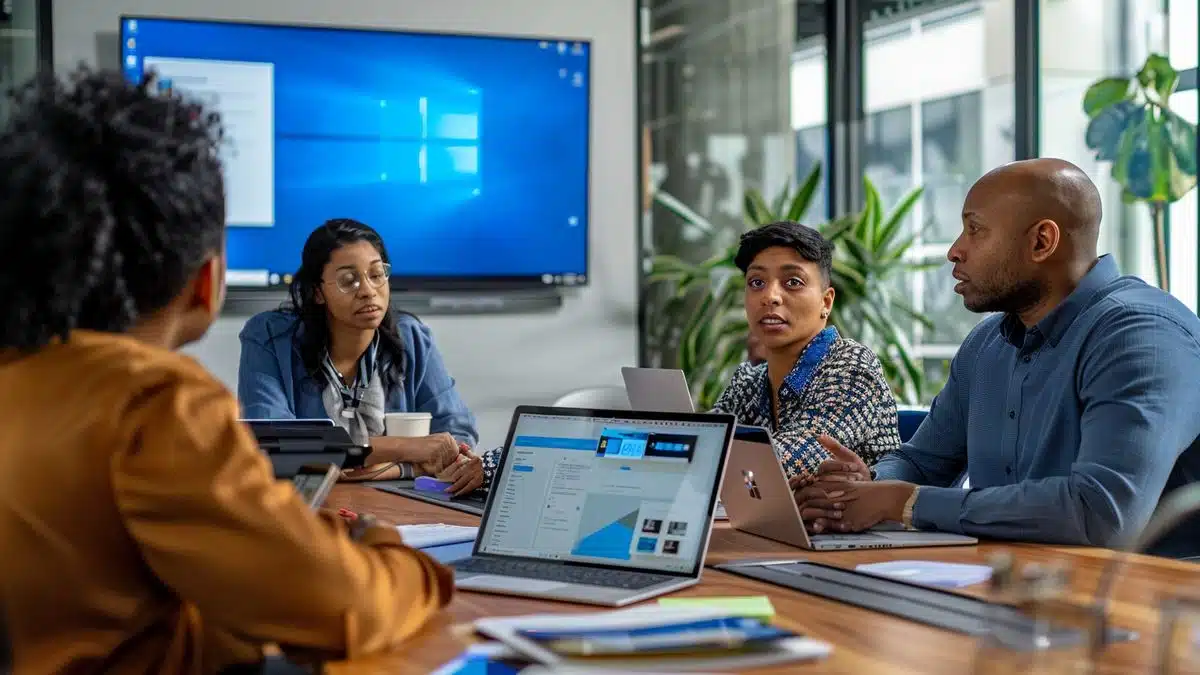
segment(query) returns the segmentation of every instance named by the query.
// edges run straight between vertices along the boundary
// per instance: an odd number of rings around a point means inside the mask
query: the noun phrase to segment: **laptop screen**
[[[696,569],[707,541],[723,449],[731,425],[715,418],[713,422],[521,413],[516,423],[479,539],[479,553],[601,564],[687,574]]]

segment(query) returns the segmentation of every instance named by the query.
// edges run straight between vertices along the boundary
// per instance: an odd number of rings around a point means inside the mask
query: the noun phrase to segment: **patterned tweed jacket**
[[[896,402],[884,376],[878,357],[869,349],[852,340],[841,337],[835,328],[829,327],[818,334],[802,352],[779,392],[778,422],[773,418],[767,365],[744,363],[736,370],[728,386],[714,406],[713,411],[735,414],[741,424],[760,426],[770,430],[777,454],[788,476],[814,471],[829,455],[817,441],[819,435],[828,434],[860,456],[868,466],[900,446]]]

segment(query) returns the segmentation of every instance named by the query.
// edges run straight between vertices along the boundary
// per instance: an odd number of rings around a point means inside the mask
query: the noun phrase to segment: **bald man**
[[[1081,169],[1060,159],[1037,159],[1007,164],[983,176],[968,192],[962,214],[963,230],[947,253],[965,306],[975,312],[992,312],[965,339],[951,365],[949,379],[913,438],[870,470],[830,438],[823,441],[834,457],[796,491],[816,532],[860,531],[888,519],[921,528],[992,538],[1109,547],[1122,547],[1140,534],[1164,495],[1200,478],[1200,319],[1172,296],[1133,277],[1121,276],[1111,256],[1096,256],[1102,206],[1097,189]],[[1189,524],[1151,550],[1174,557],[1200,556],[1200,523]],[[969,490],[954,486],[965,471],[969,476]]]

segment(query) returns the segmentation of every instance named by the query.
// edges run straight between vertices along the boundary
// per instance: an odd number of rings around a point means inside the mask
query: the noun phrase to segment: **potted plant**
[[[1162,290],[1169,290],[1169,268],[1166,217],[1167,206],[1177,201],[1195,187],[1197,181],[1196,126],[1171,110],[1168,100],[1178,85],[1179,75],[1164,55],[1151,54],[1135,76],[1103,78],[1091,85],[1085,93],[1082,106],[1089,119],[1085,140],[1097,160],[1112,162],[1111,175],[1121,187],[1125,203],[1145,203],[1151,211],[1157,280]]]
[[[816,166],[795,190],[787,187],[769,203],[756,190],[748,190],[744,197],[744,229],[725,233],[667,194],[659,193],[654,199],[680,217],[686,225],[701,230],[717,242],[715,255],[696,264],[672,255],[652,255],[648,279],[653,295],[648,316],[650,341],[670,364],[683,370],[702,410],[712,407],[737,365],[746,359],[749,329],[742,305],[744,278],[733,262],[741,232],[778,220],[802,221],[820,182],[821,168]],[[924,391],[923,369],[913,355],[903,322],[907,320],[932,328],[931,320],[916,311],[896,291],[895,279],[899,274],[933,267],[930,263],[910,261],[907,254],[914,238],[902,236],[902,223],[922,193],[921,187],[911,191],[890,211],[885,209],[873,184],[864,178],[866,201],[864,210],[816,226],[836,246],[831,281],[837,293],[830,321],[844,334],[863,343],[880,355],[887,379],[902,402],[921,402]]]

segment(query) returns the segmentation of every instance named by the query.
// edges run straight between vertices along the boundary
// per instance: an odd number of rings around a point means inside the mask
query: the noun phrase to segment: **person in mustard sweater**
[[[453,574],[423,554],[405,547],[394,528],[354,525],[307,507],[290,483],[275,481],[270,464],[243,423],[233,394],[196,362],[175,350],[204,336],[223,303],[225,203],[220,150],[223,135],[217,115],[147,80],[129,85],[119,73],[80,69],[64,80],[45,76],[15,91],[9,120],[0,133],[0,501],[0,603],[18,675],[68,672],[205,673],[259,660],[266,644],[302,658],[352,658],[394,649],[450,600]]]

